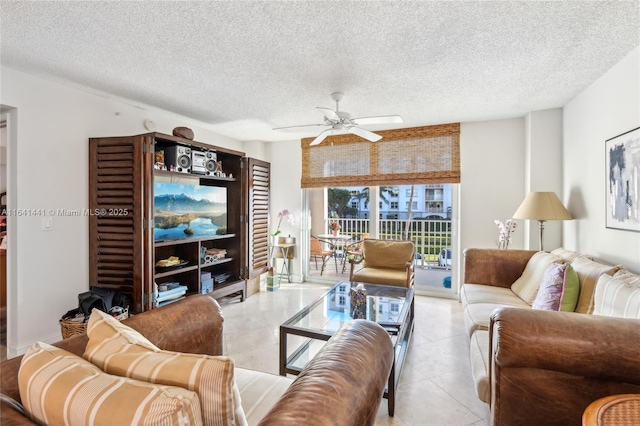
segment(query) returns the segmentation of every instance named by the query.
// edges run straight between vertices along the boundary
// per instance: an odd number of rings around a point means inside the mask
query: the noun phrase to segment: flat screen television
[[[211,236],[225,234],[227,226],[227,188],[194,184],[186,184],[162,182],[155,181],[154,186],[154,241],[181,239]]]

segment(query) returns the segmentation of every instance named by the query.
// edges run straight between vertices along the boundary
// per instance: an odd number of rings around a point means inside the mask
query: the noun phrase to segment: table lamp
[[[518,219],[538,220],[539,232],[539,243],[540,251],[543,251],[543,236],[544,222],[548,220],[569,220],[573,219],[570,214],[563,205],[554,192],[530,192],[513,215],[512,217]]]

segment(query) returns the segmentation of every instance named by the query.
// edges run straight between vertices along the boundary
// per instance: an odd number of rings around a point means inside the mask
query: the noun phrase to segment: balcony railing
[[[411,219],[409,226],[408,238],[414,242],[416,247],[416,252],[420,254],[423,264],[429,263],[438,262],[438,256],[442,249],[450,247],[452,241],[451,220],[415,220]],[[353,240],[360,240],[363,233],[370,233],[369,219],[334,218],[336,219],[328,219],[325,225],[328,234],[328,222],[337,222],[341,227],[340,233],[343,234],[351,235]],[[398,240],[402,239],[406,224],[406,220],[386,219],[379,219],[378,224],[379,234],[376,238],[388,240]]]

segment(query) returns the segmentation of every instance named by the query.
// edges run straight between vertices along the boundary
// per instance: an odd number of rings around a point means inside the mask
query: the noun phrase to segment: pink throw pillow
[[[568,263],[554,263],[549,265],[545,271],[538,293],[532,304],[533,309],[556,311],[573,311],[576,305],[579,289],[579,285],[577,276]]]

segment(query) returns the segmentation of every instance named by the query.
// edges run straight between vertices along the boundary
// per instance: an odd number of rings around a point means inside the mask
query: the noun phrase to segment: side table
[[[293,256],[293,250],[295,246],[295,243],[280,243],[269,246],[270,252],[270,258],[277,258],[281,257],[283,260],[283,264],[280,270],[279,275],[281,280],[284,273],[286,270],[286,275],[289,283],[291,283],[291,273],[290,268],[289,261]]]
[[[640,394],[620,394],[618,395],[613,395],[598,399],[590,404],[583,413],[582,426],[595,426],[640,425]]]

